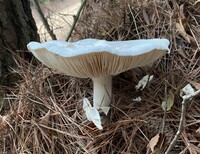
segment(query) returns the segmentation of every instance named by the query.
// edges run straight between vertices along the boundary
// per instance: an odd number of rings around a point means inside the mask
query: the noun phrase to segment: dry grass
[[[200,73],[199,44],[200,38],[199,21],[200,15],[198,10],[199,4],[194,5],[194,1],[184,2],[178,2],[162,0],[150,1],[122,1],[116,0],[111,4],[106,1],[99,1],[95,3],[91,0],[89,0],[80,20],[72,39],[73,40],[89,37],[111,40],[127,40],[131,39],[160,37],[169,39],[171,43],[171,54],[156,62],[150,66],[131,70],[127,72],[114,77],[113,86],[113,102],[103,131],[99,131],[90,123],[86,122],[82,106],[82,98],[86,97],[92,100],[92,82],[88,79],[80,79],[71,77],[52,71],[45,67],[40,65],[35,66],[30,63],[26,63],[21,58],[16,58],[19,66],[17,73],[21,75],[22,79],[15,89],[0,102],[2,107],[0,111],[0,153],[56,153],[97,153],[108,154],[113,153],[136,154],[151,153],[147,147],[149,140],[157,134],[161,132],[164,112],[161,107],[161,103],[165,97],[165,89],[167,86],[167,92],[172,91],[175,96],[175,103],[171,110],[167,112],[166,122],[165,126],[164,133],[157,144],[158,153],[162,153],[174,135],[178,127],[181,109],[181,99],[179,95],[180,91],[187,83],[192,81],[193,85],[197,87],[200,85]],[[173,150],[174,153],[191,154],[200,153],[200,111],[199,96],[189,102],[184,132]],[[135,91],[135,86],[142,77],[147,74],[153,74],[154,78],[143,91]],[[141,96],[142,102],[133,102],[133,98]]]

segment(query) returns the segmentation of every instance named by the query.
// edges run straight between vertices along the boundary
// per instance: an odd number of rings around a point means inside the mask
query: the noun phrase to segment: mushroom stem
[[[110,107],[109,106],[111,102],[112,85],[112,77],[111,75],[107,75],[105,76],[101,76],[96,78],[92,78],[93,82],[93,89],[94,93],[93,98],[93,106],[97,109],[101,109],[107,116]]]

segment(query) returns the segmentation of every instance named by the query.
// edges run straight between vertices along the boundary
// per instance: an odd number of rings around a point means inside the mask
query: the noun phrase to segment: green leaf
[[[165,111],[169,111],[172,107],[174,103],[174,94],[170,91],[168,95],[166,100],[162,102],[162,109]]]

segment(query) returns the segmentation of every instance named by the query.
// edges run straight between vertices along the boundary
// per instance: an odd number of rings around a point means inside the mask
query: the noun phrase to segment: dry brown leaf
[[[148,24],[149,26],[150,22],[149,17],[145,9],[143,9],[142,14],[143,12],[143,17],[147,25]]]
[[[186,41],[190,42],[188,35],[185,31],[185,30],[182,24],[177,22],[176,24],[176,28],[177,30]]]
[[[185,3],[179,6],[179,24],[177,21],[176,26],[177,30],[182,37],[189,43],[194,46],[196,46],[197,45],[195,40],[194,37],[187,33],[188,23],[189,18],[184,14],[186,14],[185,12],[188,8],[189,3],[187,2],[189,1],[185,1]]]
[[[181,5],[179,7],[179,18],[184,21],[186,21],[181,23],[185,26],[183,27],[186,27],[188,22],[188,17],[187,13],[186,13],[190,4],[189,4],[188,0],[184,0],[186,1]]]
[[[187,34],[183,25],[180,21],[180,23],[177,22],[176,24],[176,28],[180,35],[189,43],[194,44],[192,45],[196,44],[194,38],[188,34]]]
[[[181,4],[183,5],[180,5],[179,10],[180,15],[182,19],[186,18],[184,12],[184,10],[185,4]]]
[[[163,153],[166,148],[167,145],[168,147],[168,140],[167,142],[165,134],[159,133],[150,140],[148,145],[147,146],[147,151],[152,151],[152,154],[158,154]]]
[[[158,144],[160,137],[160,133],[157,134],[157,135],[152,138],[149,142],[148,147],[150,147],[151,151],[154,152],[154,149],[157,144]]]

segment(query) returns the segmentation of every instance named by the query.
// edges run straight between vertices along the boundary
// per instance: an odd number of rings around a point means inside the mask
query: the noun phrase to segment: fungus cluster
[[[93,82],[93,106],[97,111],[101,110],[107,115],[109,110],[112,97],[112,76],[123,72],[133,68],[147,65],[155,61],[164,55],[169,51],[169,41],[166,39],[147,39],[124,41],[111,41],[92,39],[84,39],[76,42],[54,41],[44,42],[46,43],[31,42],[27,45],[28,49],[32,52],[35,57],[44,64],[49,67],[55,69],[68,75],[83,78],[91,78]]]

